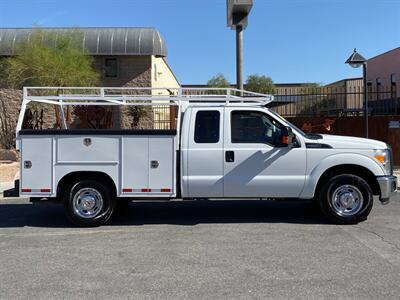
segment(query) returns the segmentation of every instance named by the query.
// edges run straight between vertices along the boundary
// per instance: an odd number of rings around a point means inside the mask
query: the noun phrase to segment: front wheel
[[[337,224],[354,224],[366,220],[372,208],[373,202],[373,194],[367,182],[363,179],[355,175],[344,174],[342,175],[338,175],[325,182],[319,191],[319,204],[322,211],[328,218],[331,221]]]
[[[110,218],[115,208],[115,201],[106,185],[93,180],[81,180],[72,184],[68,190],[64,198],[64,205],[67,216],[70,221],[76,225],[81,226],[99,226],[107,222]]]

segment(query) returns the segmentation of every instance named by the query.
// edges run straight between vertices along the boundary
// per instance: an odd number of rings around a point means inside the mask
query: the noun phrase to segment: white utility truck
[[[305,133],[265,106],[273,100],[272,96],[233,89],[182,89],[110,88],[65,88],[24,88],[22,105],[17,127],[17,148],[20,152],[20,179],[15,188],[4,192],[5,196],[55,199],[64,203],[67,216],[74,223],[81,226],[97,226],[108,221],[119,201],[134,200],[208,199],[212,198],[309,199],[318,202],[323,213],[334,223],[346,224],[359,222],[366,219],[372,208],[374,195],[378,196],[382,203],[387,203],[397,188],[397,182],[392,171],[392,150],[386,143],[370,139]],[[66,106],[117,106],[121,110],[129,106],[161,106],[176,107],[176,129],[70,129],[65,119]],[[59,115],[62,120],[60,129],[23,129],[26,106],[33,103],[48,104],[59,108]]]

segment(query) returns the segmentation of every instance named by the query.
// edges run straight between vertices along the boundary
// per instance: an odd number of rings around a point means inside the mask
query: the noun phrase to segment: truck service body
[[[312,199],[318,202],[323,212],[333,221],[339,223],[352,223],[361,221],[366,218],[372,207],[372,196],[376,195],[385,204],[396,190],[396,179],[393,175],[391,148],[385,143],[371,139],[315,134],[306,134],[265,106],[273,100],[272,96],[231,89],[163,89],[173,92],[168,95],[131,95],[135,88],[120,88],[118,94],[108,92],[117,88],[84,88],[91,93],[82,94],[83,88],[24,88],[24,97],[20,116],[17,127],[17,146],[21,159],[20,180],[15,188],[5,192],[5,196],[19,196],[37,198],[53,198],[63,201],[70,219],[74,224],[91,226],[102,224],[108,220],[116,206],[123,198],[149,200],[153,199],[244,198],[289,198]],[[176,129],[152,130],[128,129],[69,129],[65,121],[64,108],[68,105],[165,105],[177,107]],[[26,106],[31,102],[36,102],[57,105],[63,118],[63,129],[22,129]],[[45,95],[36,96],[44,89]],[[50,91],[59,93],[52,96]]]

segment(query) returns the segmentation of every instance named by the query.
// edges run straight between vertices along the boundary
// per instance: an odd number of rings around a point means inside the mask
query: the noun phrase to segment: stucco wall
[[[151,84],[151,70],[151,56],[114,56],[118,61],[118,74],[117,78],[108,78],[102,77],[102,85],[108,87],[135,86],[144,86],[149,87]],[[104,74],[104,62],[105,58],[109,58],[113,56],[94,56],[94,65],[96,69],[100,74]]]
[[[174,75],[168,64],[164,58],[152,56],[151,58],[152,62],[151,83],[152,87],[157,88],[169,87],[170,88],[179,88],[180,85],[177,79]],[[152,94],[165,95],[169,95],[169,90],[154,90]]]
[[[387,52],[372,58],[367,61],[367,81],[370,81],[375,88],[376,86],[376,79],[380,78],[382,87],[390,87],[391,83],[391,74],[396,74],[397,97],[400,97],[400,47]]]
[[[22,92],[18,90],[8,89],[1,88],[0,91],[0,148],[8,148],[9,143],[14,144],[15,142],[15,130],[20,108],[20,106],[22,99]]]

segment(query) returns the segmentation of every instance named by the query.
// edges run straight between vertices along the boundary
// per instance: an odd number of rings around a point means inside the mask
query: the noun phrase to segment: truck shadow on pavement
[[[192,201],[156,202],[145,203],[141,202],[132,203],[116,211],[113,217],[105,226],[131,226],[158,224],[165,224],[190,226],[199,224],[250,223],[285,223],[308,224],[329,224],[316,207],[309,202],[297,201],[273,201],[245,200],[203,201]],[[0,204],[0,228],[13,227],[73,227],[66,218],[61,204],[32,204],[28,203],[20,204],[8,204]]]

